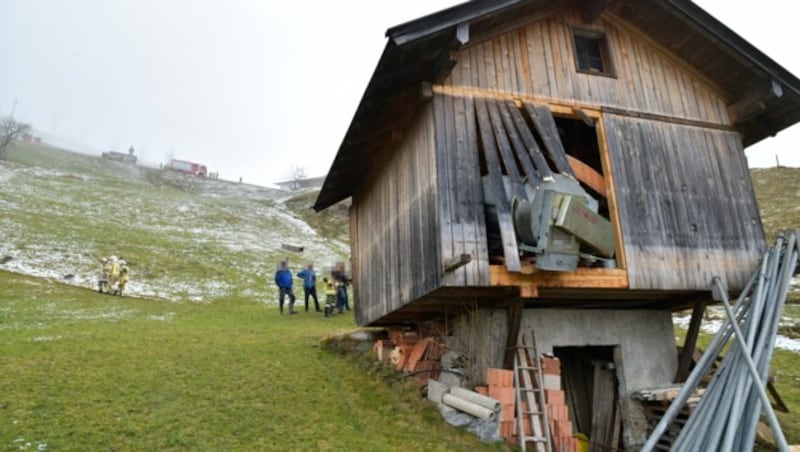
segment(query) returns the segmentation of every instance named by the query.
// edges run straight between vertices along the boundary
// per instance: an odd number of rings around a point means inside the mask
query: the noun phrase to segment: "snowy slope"
[[[286,193],[268,188],[217,180],[207,180],[151,168],[132,167],[91,157],[43,148],[30,148],[22,158],[0,163],[0,270],[38,276],[88,288],[95,288],[100,256],[122,255],[130,264],[129,295],[180,301],[210,302],[233,297],[272,302],[276,296],[271,281],[277,262],[286,258],[296,272],[308,261],[320,268],[348,260],[349,246],[346,242],[346,231],[334,238],[325,238],[285,204]],[[283,252],[281,244],[304,246],[303,253]]]

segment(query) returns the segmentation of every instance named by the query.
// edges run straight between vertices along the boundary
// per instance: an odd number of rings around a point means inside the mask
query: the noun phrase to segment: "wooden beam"
[[[732,124],[738,124],[748,120],[765,110],[769,101],[782,97],[783,93],[782,87],[778,81],[772,79],[767,83],[760,86],[732,104],[728,108],[729,116],[731,119]]]
[[[525,103],[525,108],[531,118],[538,133],[551,159],[559,173],[569,175],[574,177],[572,170],[567,162],[565,150],[561,141],[555,121],[551,111],[548,105]]]
[[[287,244],[281,244],[281,249],[294,252],[303,252],[304,248],[303,246],[299,246]]]
[[[445,262],[445,273],[451,272],[471,262],[471,255],[466,253],[453,257],[449,259]]]
[[[489,269],[491,286],[509,286],[521,287],[537,286],[541,292],[541,288],[576,288],[621,289],[628,288],[628,281],[627,272],[623,269],[590,268],[580,267],[571,272],[540,271],[528,263],[521,267],[521,273],[512,273],[505,270],[501,265],[490,265]]]
[[[783,400],[779,394],[774,386],[773,377],[769,377],[766,388],[771,396],[773,397],[774,403],[772,404],[774,409],[785,413],[789,413],[788,407]]]
[[[605,198],[607,196],[606,191],[606,186],[604,176],[585,163],[570,155],[567,155],[568,162],[574,173],[577,180],[584,183],[597,193]]]
[[[689,375],[689,369],[695,349],[706,304],[705,302],[697,302],[694,306],[689,326],[684,343],[683,347],[679,356],[678,365],[674,381],[677,383],[683,383]]]
[[[595,120],[587,112],[580,108],[576,107],[573,110],[575,115],[579,118],[589,127],[595,128]]]
[[[489,99],[486,103],[490,119],[493,129],[499,153],[506,171],[507,176],[511,184],[512,195],[517,197],[518,199],[527,200],[527,195],[523,187],[522,182],[516,160],[513,155],[513,151],[509,139],[509,135],[504,126],[496,101]]]
[[[527,178],[527,182],[537,186],[541,183],[541,177],[535,167],[528,151],[521,138],[516,125],[512,118],[507,104],[501,101],[497,101],[497,106],[507,133],[508,138],[512,145],[515,156],[521,162],[524,173]]]
[[[516,347],[521,327],[521,323],[524,310],[524,303],[522,300],[518,300],[509,304],[507,311],[507,335],[505,351],[503,361],[503,369],[513,369],[514,357],[517,350]]]
[[[501,173],[500,162],[489,115],[485,100],[478,97],[475,101],[475,108],[478,121],[478,127],[487,167],[488,187],[490,191],[489,197],[494,204],[496,208],[504,253],[506,267],[509,271],[517,272],[521,269],[518,247],[515,234],[510,204],[506,196]]]
[[[539,181],[544,180],[552,180],[552,172],[531,130],[528,126],[522,114],[514,101],[506,101],[506,109],[515,125],[526,148],[529,156],[532,161],[534,166],[540,177]]]

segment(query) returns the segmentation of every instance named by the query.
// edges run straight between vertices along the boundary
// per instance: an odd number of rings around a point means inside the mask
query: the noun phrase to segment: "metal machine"
[[[610,221],[598,214],[598,202],[587,193],[576,180],[569,176],[561,174],[553,174],[552,178],[544,181],[537,187],[525,183],[526,199],[512,198],[512,211],[515,231],[519,250],[536,254],[535,267],[542,270],[561,271],[574,271],[582,260],[588,264],[600,263],[605,266],[614,266],[614,231]],[[487,200],[487,217],[490,234],[494,228],[496,219],[492,200]],[[506,195],[510,197],[510,189],[508,181],[504,180]]]

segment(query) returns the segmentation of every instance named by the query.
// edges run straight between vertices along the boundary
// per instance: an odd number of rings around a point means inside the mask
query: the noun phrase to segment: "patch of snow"
[[[794,352],[800,352],[800,339],[794,339],[778,334],[775,341],[775,347],[778,348]],[[725,321],[721,319],[712,319],[710,320],[704,320],[701,324],[701,331],[714,335],[719,331]],[[691,319],[691,315],[673,315],[673,324],[687,330]]]
[[[170,312],[162,315],[156,315],[152,314],[147,316],[147,319],[157,321],[170,322],[174,320],[175,314],[174,312]]]
[[[31,338],[31,342],[49,342],[59,340],[63,338],[60,336],[38,336],[36,337]]]

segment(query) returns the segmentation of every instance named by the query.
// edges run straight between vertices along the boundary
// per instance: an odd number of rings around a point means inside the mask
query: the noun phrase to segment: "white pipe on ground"
[[[497,412],[501,409],[501,402],[495,399],[461,387],[451,387],[449,393],[453,395]]]
[[[490,409],[448,393],[443,394],[442,403],[448,406],[459,410],[476,417],[483,419],[487,419],[492,421],[496,420],[497,413]]]

